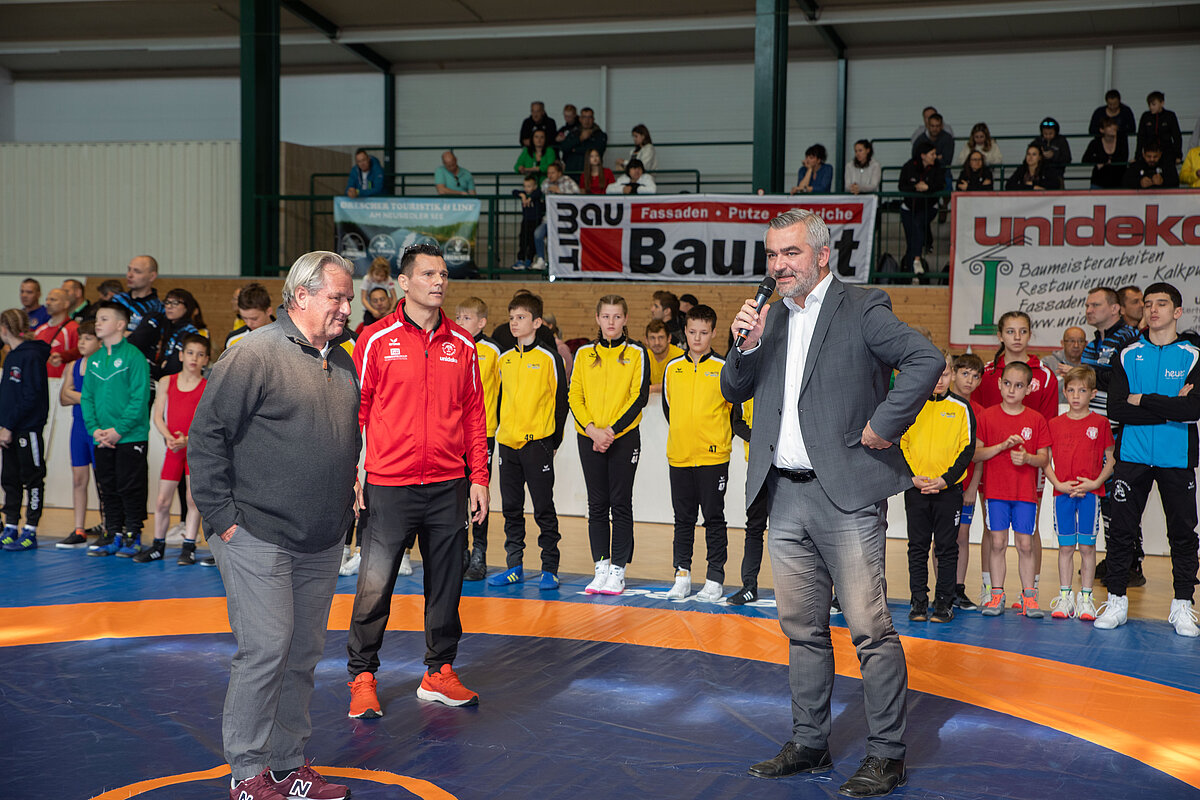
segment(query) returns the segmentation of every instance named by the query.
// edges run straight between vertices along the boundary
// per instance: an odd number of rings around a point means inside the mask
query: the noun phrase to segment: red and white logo
[[[1024,427],[1021,431],[1021,435],[1024,440],[1028,441],[1032,438],[1033,430],[1029,427]]]
[[[1041,388],[1041,383],[1038,378],[1034,377],[1031,381],[1030,386],[1030,393],[1034,393],[1038,392]]]
[[[456,344],[453,342],[444,342],[442,345],[442,351],[444,356],[453,357],[456,353]]]
[[[1098,428],[1094,426],[1086,428],[1086,436],[1090,439],[1095,441],[1098,437]]]

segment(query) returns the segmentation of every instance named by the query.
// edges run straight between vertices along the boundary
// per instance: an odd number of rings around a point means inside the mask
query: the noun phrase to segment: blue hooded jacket
[[[1114,361],[1108,399],[1109,418],[1123,424],[1117,440],[1116,456],[1119,460],[1157,467],[1194,469],[1197,465],[1197,421],[1200,417],[1200,391],[1192,391],[1184,397],[1179,394],[1186,384],[1200,388],[1200,347],[1188,337],[1179,337],[1169,344],[1156,345],[1145,334],[1121,349]],[[1140,404],[1135,406],[1128,402],[1129,394],[1142,394]]]
[[[363,188],[362,177],[362,170],[356,165],[351,169],[346,186],[346,194],[351,188],[358,189],[357,198],[373,197],[381,194],[383,190],[384,178],[384,170],[376,157],[370,155],[370,163],[367,175],[368,188]]]

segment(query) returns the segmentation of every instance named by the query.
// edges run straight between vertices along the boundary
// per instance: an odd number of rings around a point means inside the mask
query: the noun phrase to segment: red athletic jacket
[[[1033,373],[1030,389],[1023,402],[1024,407],[1035,409],[1048,421],[1058,416],[1058,380],[1056,374],[1041,363],[1037,356],[1030,353],[1028,364]],[[1002,354],[985,365],[980,384],[970,399],[986,409],[1002,402],[999,383],[1005,364]]]
[[[441,482],[464,477],[464,466],[469,467],[471,483],[488,486],[485,402],[473,338],[439,311],[440,322],[432,332],[425,332],[405,316],[403,300],[395,311],[364,329],[356,344],[353,354],[361,385],[360,421],[366,446],[365,466],[369,482],[376,485],[398,486]]]

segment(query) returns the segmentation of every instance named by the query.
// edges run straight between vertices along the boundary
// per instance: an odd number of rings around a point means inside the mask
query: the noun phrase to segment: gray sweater
[[[220,535],[234,523],[258,539],[301,552],[320,552],[342,540],[353,516],[353,490],[361,441],[358,419],[360,392],[352,357],[334,339],[325,358],[307,341],[281,306],[274,323],[254,331],[223,353],[213,368],[190,429],[188,456],[193,494],[209,537]]]

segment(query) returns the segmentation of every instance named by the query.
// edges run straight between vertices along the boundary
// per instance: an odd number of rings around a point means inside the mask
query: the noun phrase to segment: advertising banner
[[[763,237],[769,219],[792,208],[804,208],[820,215],[830,227],[831,269],[843,282],[866,282],[869,276],[878,199],[872,195],[831,195],[796,197],[698,194],[672,195],[552,195],[547,196],[548,254],[551,276],[557,279],[569,278],[629,280],[633,279],[736,282],[767,274]]]
[[[1131,284],[1143,289],[1153,282],[1169,282],[1183,294],[1183,313],[1178,329],[1200,329],[1200,196],[1195,191],[1131,192],[1038,192],[966,193],[953,195],[953,211],[950,339],[953,346],[997,346],[997,319],[1008,310],[1024,311],[1032,318],[1032,347],[1058,349],[1064,329],[1074,325],[1085,327],[1084,306],[1088,290],[1101,285],[1117,289]]]
[[[337,242],[336,251],[355,264],[355,276],[364,276],[374,257],[388,258],[394,276],[398,271],[398,260],[404,249],[414,244],[433,243],[441,248],[452,277],[465,277],[475,271],[477,231],[482,202],[477,198],[431,199],[413,199],[392,197],[363,199],[340,197],[334,199],[334,217]]]

